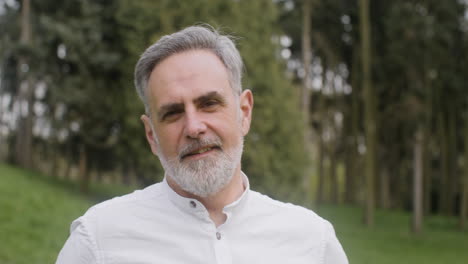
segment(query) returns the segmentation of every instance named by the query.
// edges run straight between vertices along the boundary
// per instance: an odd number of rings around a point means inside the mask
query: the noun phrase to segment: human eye
[[[194,101],[198,109],[202,111],[212,112],[216,111],[221,107],[225,106],[225,101],[223,97],[215,92],[213,92],[206,95],[200,97],[195,100]]]
[[[201,105],[205,108],[211,108],[216,106],[219,105],[219,101],[214,99],[211,99],[206,101]]]
[[[182,112],[181,110],[171,110],[164,113],[161,118],[161,121],[165,121],[167,122],[174,121],[179,117]]]

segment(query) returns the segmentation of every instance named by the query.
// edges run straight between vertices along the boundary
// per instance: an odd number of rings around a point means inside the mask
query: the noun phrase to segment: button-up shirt
[[[71,234],[60,253],[56,263],[63,264],[95,264],[151,263],[180,264],[196,263],[205,264],[216,263],[223,264],[264,263],[273,264],[277,263],[300,264],[326,263],[341,264],[348,263],[346,256],[336,237],[331,224],[311,211],[302,207],[277,201],[249,189],[248,178],[244,175],[244,191],[240,198],[225,207],[223,211],[227,217],[226,222],[216,227],[204,205],[197,200],[180,196],[164,181],[127,195],[106,201],[91,208],[82,216],[71,224]]]

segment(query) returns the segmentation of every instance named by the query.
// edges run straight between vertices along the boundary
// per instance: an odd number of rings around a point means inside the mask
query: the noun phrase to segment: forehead
[[[227,70],[225,66],[219,58],[213,53],[207,50],[193,50],[172,55],[162,61],[153,69],[148,82],[150,104],[156,108],[165,103],[182,102],[188,99],[192,99],[202,94],[209,92],[215,91],[225,96],[231,90]]]

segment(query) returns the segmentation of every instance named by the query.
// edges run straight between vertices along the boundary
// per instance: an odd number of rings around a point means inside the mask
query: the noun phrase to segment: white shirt
[[[71,234],[59,255],[56,263],[61,264],[117,264],[130,263],[134,264],[155,263],[182,264],[195,263],[206,264],[217,263],[221,264],[266,263],[311,264],[315,263],[344,264],[348,261],[331,224],[311,211],[301,207],[277,201],[249,189],[248,178],[244,176],[245,191],[239,199],[223,208],[227,218],[225,223],[216,228],[203,204],[196,200],[183,197],[174,192],[165,180],[136,192],[106,201],[91,208],[84,215],[73,222],[71,226]]]

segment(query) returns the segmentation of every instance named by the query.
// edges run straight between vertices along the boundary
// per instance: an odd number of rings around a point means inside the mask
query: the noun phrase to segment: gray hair
[[[149,78],[154,68],[162,61],[169,56],[186,51],[201,49],[211,51],[218,56],[228,70],[229,81],[235,95],[240,95],[242,89],[241,80],[242,78],[243,64],[241,57],[231,37],[226,35],[221,35],[219,32],[208,25],[203,26],[191,26],[173,34],[164,36],[158,41],[145,50],[136,64],[134,73],[136,90],[145,107],[146,114],[150,114],[150,110],[147,95],[147,91]]]

